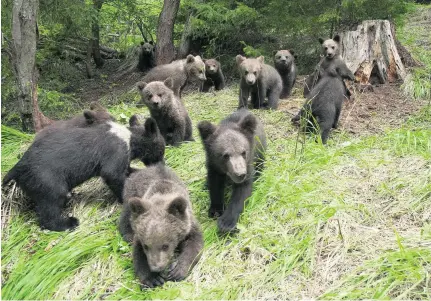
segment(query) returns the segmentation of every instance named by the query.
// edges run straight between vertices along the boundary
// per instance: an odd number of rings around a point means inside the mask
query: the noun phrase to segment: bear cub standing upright
[[[143,287],[153,287],[162,285],[166,280],[177,281],[183,280],[198,261],[203,247],[203,239],[199,224],[193,215],[188,190],[180,179],[176,176],[172,170],[162,164],[157,164],[133,173],[126,181],[124,191],[124,198],[125,202],[120,219],[119,230],[125,240],[133,243],[133,260],[135,272]]]
[[[163,160],[165,145],[154,119],[150,118],[145,121],[145,127],[137,124],[131,119],[131,126],[127,128],[111,121],[86,128],[58,128],[34,140],[32,144],[19,161],[7,174],[3,180],[3,186],[12,180],[16,181],[18,186],[27,194],[34,203],[40,226],[48,230],[59,231],[75,228],[79,223],[75,217],[62,217],[62,211],[67,201],[69,193],[76,186],[95,176],[101,176],[121,203],[124,182],[129,172],[129,165],[131,160],[139,158],[146,164],[152,164]]]
[[[295,60],[294,52],[291,50],[280,50],[275,53],[274,58],[274,65],[276,69],[279,73],[282,79],[283,83],[283,88],[280,97],[281,99],[285,99],[289,97],[291,93],[293,87],[296,81],[297,72],[297,68],[294,60]]]
[[[322,78],[329,73],[333,76],[338,76],[343,79],[356,80],[353,74],[347,66],[344,61],[340,56],[339,51],[340,35],[335,35],[333,39],[324,40],[319,37],[319,41],[322,46],[322,51],[323,57],[320,62],[316,67],[316,71],[306,78],[304,89],[304,97],[306,97],[311,90],[319,81]],[[351,93],[344,84],[346,97],[350,97]]]
[[[192,123],[187,111],[183,103],[174,93],[172,89],[174,84],[172,79],[168,78],[163,82],[155,81],[148,84],[144,82],[139,82],[137,85],[141,95],[143,103],[145,103],[149,109],[151,116],[155,119],[162,134],[165,139],[166,143],[177,147],[182,141],[194,141],[192,134]]]
[[[282,80],[277,70],[273,67],[264,63],[264,58],[263,56],[253,59],[244,57],[240,55],[236,55],[236,61],[241,74],[239,104],[238,108],[247,107],[250,94],[253,108],[257,109],[264,106],[266,97],[268,97],[268,106],[272,109],[277,109],[280,95],[282,88]]]
[[[213,59],[207,59],[209,60],[204,60],[205,66],[206,77],[207,79],[202,84],[200,88],[201,93],[202,92],[209,92],[210,88],[213,86],[216,91],[223,89],[225,86],[225,80],[221,67],[220,63],[217,60]]]
[[[255,174],[255,168],[259,171],[263,168],[264,158],[264,152],[266,148],[266,138],[263,126],[256,117],[244,108],[235,112],[222,121],[219,126],[217,126],[207,121],[203,121],[198,124],[198,128],[201,136],[206,154],[207,180],[210,196],[210,200],[209,217],[218,217],[218,227],[221,232],[229,232],[235,230],[238,219],[244,207],[244,201],[252,194],[252,186]],[[224,209],[224,190],[227,181],[231,182],[233,186],[232,194],[228,207]]]

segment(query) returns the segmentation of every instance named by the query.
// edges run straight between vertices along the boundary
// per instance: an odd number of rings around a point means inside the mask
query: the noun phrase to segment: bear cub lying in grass
[[[263,168],[264,158],[264,152],[266,148],[266,137],[264,131],[263,126],[255,116],[246,109],[240,109],[232,114],[222,121],[219,126],[213,124],[207,121],[203,121],[198,124],[198,128],[201,136],[206,154],[207,176],[207,180],[210,196],[210,200],[209,217],[218,217],[218,227],[221,232],[230,232],[235,230],[238,219],[244,207],[244,201],[251,195],[253,182],[255,174],[255,168],[259,171]],[[232,183],[233,187],[231,199],[227,208],[224,208],[224,191],[227,180]]]
[[[183,280],[198,261],[203,247],[203,239],[199,224],[193,215],[188,191],[184,184],[174,173],[171,169],[160,163],[133,173],[126,181],[124,191],[124,197],[125,201],[120,219],[119,230],[125,240],[133,243],[133,260],[135,272],[141,283],[142,287],[150,287],[161,286],[166,280],[175,281]]]
[[[112,121],[83,128],[71,127],[61,128],[55,128],[36,139],[18,162],[7,174],[3,180],[3,186],[12,180],[16,181],[18,186],[27,194],[34,203],[40,226],[43,228],[55,231],[62,231],[75,228],[79,223],[75,217],[62,217],[62,211],[67,201],[69,193],[76,186],[95,176],[101,176],[121,203],[124,182],[129,171],[130,160],[139,159],[149,165],[163,160],[165,145],[154,119],[147,119],[144,126],[139,125],[136,118],[132,118],[129,129]]]

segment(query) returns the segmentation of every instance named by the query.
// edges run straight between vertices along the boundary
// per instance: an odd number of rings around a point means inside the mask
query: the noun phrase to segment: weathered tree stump
[[[383,84],[387,82],[391,83],[404,80],[406,76],[406,71],[398,53],[394,37],[391,30],[390,22],[386,20],[369,20],[361,22],[356,31],[347,31],[342,34],[340,46],[340,53],[350,70],[354,72],[357,81],[362,85],[366,85],[378,83]]]

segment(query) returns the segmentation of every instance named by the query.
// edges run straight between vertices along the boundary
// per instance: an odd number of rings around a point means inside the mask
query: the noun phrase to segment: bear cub
[[[323,57],[320,62],[316,67],[316,70],[311,75],[307,77],[304,88],[304,97],[307,97],[314,85],[316,85],[322,77],[323,78],[326,74],[330,74],[332,76],[338,76],[342,78],[342,79],[355,80],[354,74],[350,70],[347,66],[344,61],[340,56],[339,51],[340,35],[335,35],[333,39],[324,40],[319,37],[319,41],[322,46],[322,51]],[[351,93],[344,83],[346,97],[350,99]]]
[[[150,70],[147,74],[141,81],[148,83],[155,81],[164,81],[170,77],[173,79],[173,86],[172,88],[175,94],[180,97],[182,92],[186,85],[188,81],[206,81],[205,70],[205,65],[203,61],[200,56],[188,55],[186,59],[173,61],[172,63],[168,64],[160,65]]]
[[[264,63],[264,57],[262,56],[255,58],[247,58],[237,54],[236,59],[241,75],[239,101],[238,108],[247,107],[250,94],[251,94],[251,101],[253,105],[253,108],[257,109],[266,105],[265,100],[268,96],[268,106],[272,109],[277,109],[280,95],[282,88],[282,80],[277,70],[273,67]]]
[[[207,59],[209,60],[204,60],[205,66],[206,81],[203,82],[200,88],[201,93],[202,92],[209,92],[210,88],[213,86],[216,91],[223,89],[225,86],[225,80],[221,67],[220,63],[217,60],[213,59]]]
[[[198,261],[204,243],[200,227],[192,212],[192,208],[187,188],[171,169],[162,164],[156,164],[132,174],[126,181],[124,191],[124,197],[125,201],[120,219],[119,230],[125,240],[133,243],[133,261],[135,272],[143,288],[161,286],[166,281],[182,281]]]
[[[101,176],[120,202],[122,202],[123,185],[128,174],[130,161],[138,158],[148,165],[163,161],[165,145],[154,119],[148,118],[143,127],[131,119],[131,126],[127,128],[112,121],[84,128],[69,127],[56,129],[35,140],[19,161],[7,174],[3,180],[3,185],[8,184],[11,180],[15,180],[17,184],[30,198],[34,203],[40,226],[46,229],[56,231],[62,231],[75,228],[79,223],[75,217],[62,217],[62,211],[67,202],[70,191],[75,187],[95,176]]]
[[[276,69],[279,73],[282,79],[283,84],[283,88],[280,97],[281,99],[285,99],[289,97],[291,93],[293,87],[296,81],[297,73],[297,68],[294,60],[295,60],[296,56],[292,50],[278,50],[274,55],[274,65]]]
[[[266,138],[263,126],[259,120],[252,114],[247,109],[243,108],[235,112],[222,121],[218,126],[213,124],[208,121],[201,121],[198,125],[198,127],[206,154],[207,180],[210,196],[209,217],[218,217],[218,228],[220,232],[230,232],[235,230],[239,217],[243,210],[244,206],[244,201],[251,195],[253,182],[256,169],[259,173],[262,170],[264,162],[264,152],[266,148]],[[226,209],[224,207],[224,190],[227,182],[231,183],[233,188],[230,201]]]
[[[139,57],[138,66],[137,65],[139,71],[144,72],[156,66],[155,59],[155,46],[153,41],[148,41],[150,42],[141,42],[140,49]]]
[[[172,91],[174,83],[171,77],[162,82],[156,81],[150,83],[140,82],[137,85],[139,91],[141,95],[142,101],[148,108],[153,119],[155,119],[161,132],[167,144],[177,146],[183,141],[194,141],[192,134],[192,123],[187,111],[183,103]]]

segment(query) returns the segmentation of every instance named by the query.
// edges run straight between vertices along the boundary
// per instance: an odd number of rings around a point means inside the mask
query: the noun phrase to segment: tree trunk
[[[173,32],[175,20],[177,13],[179,8],[180,0],[164,0],[164,5],[159,17],[157,33],[156,54],[156,63],[157,65],[169,63],[174,59],[175,55],[175,49],[173,43]]]
[[[182,33],[180,45],[177,57],[179,59],[185,58],[189,53],[190,52],[191,38],[191,34],[190,36],[191,30],[191,23],[192,13],[190,12],[187,17],[187,20],[184,27],[183,33]]]
[[[400,59],[392,32],[390,22],[386,20],[368,20],[363,22],[358,27],[356,31],[348,31],[342,34],[340,52],[350,70],[354,72],[356,79],[363,85],[373,84],[377,81],[381,84],[388,82],[404,81],[406,74],[406,70]]]
[[[100,10],[103,4],[104,0],[93,0],[93,5],[96,11],[96,18],[93,18],[92,27],[92,35],[93,53],[93,57],[97,68],[98,67],[99,68],[103,66],[104,62],[101,55],[100,48],[100,33],[99,22]]]
[[[18,99],[23,131],[29,131],[33,130],[38,131],[52,122],[40,112],[37,97],[37,72],[35,63],[36,59],[37,29],[37,15],[39,4],[39,0],[15,0],[13,3],[11,57],[19,90]]]

